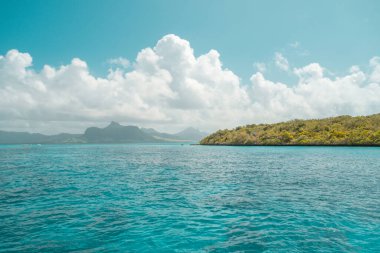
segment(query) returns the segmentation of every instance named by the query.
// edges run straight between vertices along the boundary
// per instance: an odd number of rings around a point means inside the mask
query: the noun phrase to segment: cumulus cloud
[[[317,63],[312,63],[308,65],[300,68],[296,68],[295,67],[294,72],[299,78],[302,82],[306,82],[309,80],[313,81],[314,80],[321,79],[323,76],[323,68]]]
[[[373,57],[369,63],[369,71],[362,71],[358,66],[353,66],[346,75],[330,77],[325,76],[326,69],[316,63],[294,69],[293,73],[298,79],[297,83],[289,84],[268,80],[264,75],[262,69],[251,76],[249,83],[245,83],[229,69],[224,68],[218,52],[214,50],[196,57],[189,42],[174,35],[166,35],[153,47],[141,50],[128,71],[124,68],[111,68],[108,75],[103,78],[94,76],[90,73],[86,62],[76,58],[66,65],[55,67],[47,65],[37,72],[32,66],[32,57],[27,53],[11,50],[0,58],[0,129],[54,132],[64,131],[77,132],[89,125],[104,125],[107,121],[115,120],[123,123],[177,130],[186,126],[195,126],[205,130],[232,127],[242,124],[265,122],[272,122],[297,118],[312,118],[348,114],[354,115],[376,113],[380,112],[380,57]],[[276,55],[284,70],[289,70],[289,62],[280,54]],[[113,63],[122,64],[123,57]]]
[[[370,61],[370,65],[372,69],[372,72],[369,78],[371,82],[378,83],[380,83],[380,57],[373,57]]]

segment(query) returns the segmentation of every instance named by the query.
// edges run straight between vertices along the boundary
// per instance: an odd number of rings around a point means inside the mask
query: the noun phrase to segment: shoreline
[[[258,147],[262,146],[263,147],[298,147],[296,146],[305,147],[380,147],[380,145],[374,144],[375,145],[366,144],[368,145],[360,144],[354,144],[350,145],[342,144],[191,144],[189,145],[209,146],[249,146]]]

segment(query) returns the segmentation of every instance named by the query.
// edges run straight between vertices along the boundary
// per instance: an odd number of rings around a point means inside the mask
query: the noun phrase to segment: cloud
[[[243,124],[280,121],[297,118],[316,118],[343,114],[360,115],[380,112],[380,57],[375,57],[370,60],[367,71],[363,71],[357,66],[353,66],[344,76],[324,76],[330,72],[316,62],[290,70],[289,63],[280,53],[275,55],[283,69],[294,75],[298,82],[289,84],[268,80],[263,73],[263,68],[251,76],[249,83],[244,83],[236,74],[224,67],[216,50],[211,50],[205,54],[196,56],[188,41],[171,34],[160,39],[154,47],[142,49],[129,69],[121,68],[111,68],[105,78],[92,76],[85,61],[75,58],[68,64],[55,67],[46,65],[39,71],[33,68],[31,55],[13,49],[0,58],[0,129],[52,132],[68,131],[79,132],[89,125],[104,125],[107,121],[115,120],[127,124],[134,124],[168,130],[178,130],[186,126],[194,126],[210,131],[220,128],[228,128]]]
[[[294,73],[298,76],[301,81],[304,82],[316,80],[321,79],[323,76],[323,68],[317,63],[312,63],[308,65],[301,68],[296,68],[294,69]]]
[[[112,65],[117,65],[121,66],[125,68],[128,68],[130,65],[130,61],[128,59],[121,57],[117,57],[119,58],[113,58],[108,60],[107,62]]]
[[[373,57],[370,61],[370,66],[371,66],[373,70],[369,78],[370,81],[376,83],[380,83],[380,57]]]
[[[284,71],[288,71],[289,69],[289,65],[288,61],[282,54],[277,52],[276,54],[275,52],[275,62],[276,66],[280,68],[280,69]]]
[[[258,63],[254,63],[254,66],[257,71],[263,73],[266,71],[266,65],[265,63],[257,62]]]

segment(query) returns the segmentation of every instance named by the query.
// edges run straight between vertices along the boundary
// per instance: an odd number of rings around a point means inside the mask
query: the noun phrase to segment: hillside
[[[212,134],[201,140],[200,144],[205,145],[345,145],[350,146],[361,145],[376,146],[380,145],[380,114],[376,114],[369,116],[360,116],[356,117],[346,116],[342,116],[322,119],[304,120],[295,120],[273,124],[255,124],[243,126],[230,130],[220,130]]]

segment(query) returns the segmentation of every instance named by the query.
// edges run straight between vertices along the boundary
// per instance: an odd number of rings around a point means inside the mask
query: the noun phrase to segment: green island
[[[300,120],[293,120],[286,122],[271,124],[254,124],[237,127],[231,130],[220,130],[206,137],[200,141],[200,145],[245,145],[249,146],[262,145],[289,146],[293,145],[328,146],[380,146],[380,114],[374,114],[376,115],[351,117],[352,116],[341,116],[322,119]]]

